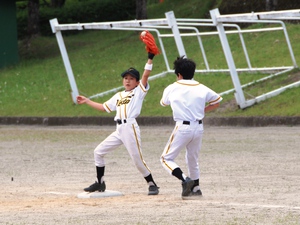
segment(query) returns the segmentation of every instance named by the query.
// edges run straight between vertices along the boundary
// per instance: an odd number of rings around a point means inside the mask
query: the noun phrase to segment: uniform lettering
[[[130,101],[130,99],[126,98],[127,99],[122,99],[117,101],[117,106],[125,105],[129,103]]]

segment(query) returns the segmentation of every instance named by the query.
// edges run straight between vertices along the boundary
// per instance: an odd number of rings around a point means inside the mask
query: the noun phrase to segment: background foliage
[[[221,14],[242,13],[256,12],[260,12],[267,11],[267,2],[270,2],[270,0],[250,0],[252,1],[246,0],[224,0],[220,2],[219,9],[221,13]],[[273,10],[285,10],[296,9],[300,8],[300,2],[297,0],[272,0],[275,4]]]
[[[53,34],[49,25],[49,20],[54,18],[58,18],[60,23],[76,23],[95,22],[114,21],[134,19],[135,11],[135,0],[126,0],[126,4],[121,0],[88,0],[84,1],[76,0],[67,0],[65,4],[62,8],[52,8],[47,5],[41,5],[40,10],[40,31],[42,36],[48,36]],[[27,24],[28,16],[27,9],[24,5],[24,3],[20,3],[17,14],[18,34],[18,39],[24,39],[27,34]]]
[[[94,22],[115,21],[128,20],[135,19],[136,11],[136,0],[126,0],[126,4],[121,0],[66,0],[64,6],[60,8],[52,8],[45,0],[40,2],[40,31],[43,36],[52,34],[49,24],[49,20],[53,18],[59,18],[60,23]],[[184,18],[210,18],[209,11],[214,8],[219,8],[221,14],[257,12],[266,11],[266,2],[271,1],[276,2],[275,9],[278,10],[284,10],[300,8],[300,2],[296,0],[229,0],[203,0],[199,1],[190,0],[184,4],[178,0],[165,0],[161,3],[157,0],[148,0],[148,18],[160,18],[167,11],[172,10],[178,16]],[[26,1],[17,2],[18,39],[25,39],[27,32],[28,10],[26,6]],[[155,7],[155,11],[151,11],[151,7]]]

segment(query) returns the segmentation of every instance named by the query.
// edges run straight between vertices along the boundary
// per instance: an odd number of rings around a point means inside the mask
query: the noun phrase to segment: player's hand
[[[150,52],[148,52],[148,59],[154,60],[153,59],[155,55],[156,54],[154,54]]]
[[[87,102],[88,100],[89,99],[83,96],[79,95],[78,97],[77,95],[77,103],[79,104],[83,104]]]

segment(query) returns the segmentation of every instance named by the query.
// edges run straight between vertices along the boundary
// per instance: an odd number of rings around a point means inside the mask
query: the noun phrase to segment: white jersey
[[[162,98],[160,102],[162,106],[170,105],[172,109],[174,121],[193,121],[202,120],[205,115],[205,107],[207,103],[211,105],[218,103],[222,101],[222,97],[218,94],[209,88],[202,84],[194,80],[182,80],[177,81],[170,85],[164,90]]]
[[[165,88],[162,98],[160,102],[162,106],[170,105],[173,112],[173,117],[176,123],[172,133],[165,147],[160,160],[163,166],[169,173],[173,175],[173,171],[180,166],[174,161],[182,149],[186,148],[186,152],[185,157],[189,175],[188,176],[194,181],[199,180],[200,172],[198,158],[202,143],[203,132],[204,132],[202,120],[205,114],[205,108],[207,103],[212,105],[221,101],[222,97],[212,90],[205,86],[194,80],[185,80],[181,79]],[[197,188],[201,187],[194,187]]]
[[[108,153],[112,151],[119,146],[123,144],[126,148],[135,165],[144,177],[147,177],[151,172],[144,160],[142,154],[141,142],[140,129],[137,123],[135,118],[139,116],[141,109],[143,101],[150,87],[148,83],[146,88],[140,83],[137,87],[130,91],[124,91],[116,93],[115,95],[103,104],[106,111],[109,112],[116,111],[115,121],[119,120],[122,122],[118,122],[116,130],[112,133],[103,141],[96,147],[94,151],[95,159],[95,165],[98,167],[104,167],[105,165],[104,156]]]
[[[116,115],[114,119],[115,121],[119,119],[124,120],[122,119],[137,118],[140,114],[143,102],[144,99],[150,87],[148,83],[146,88],[144,87],[141,82],[140,82],[138,86],[132,90],[130,91],[124,91],[116,93],[115,95],[103,104],[105,110],[109,113],[113,111],[116,111]]]

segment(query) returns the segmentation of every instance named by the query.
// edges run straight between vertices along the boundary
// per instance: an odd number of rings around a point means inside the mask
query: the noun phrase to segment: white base
[[[120,196],[124,195],[122,193],[117,191],[106,190],[103,192],[83,192],[78,194],[77,197],[80,198],[98,198],[111,197]]]

